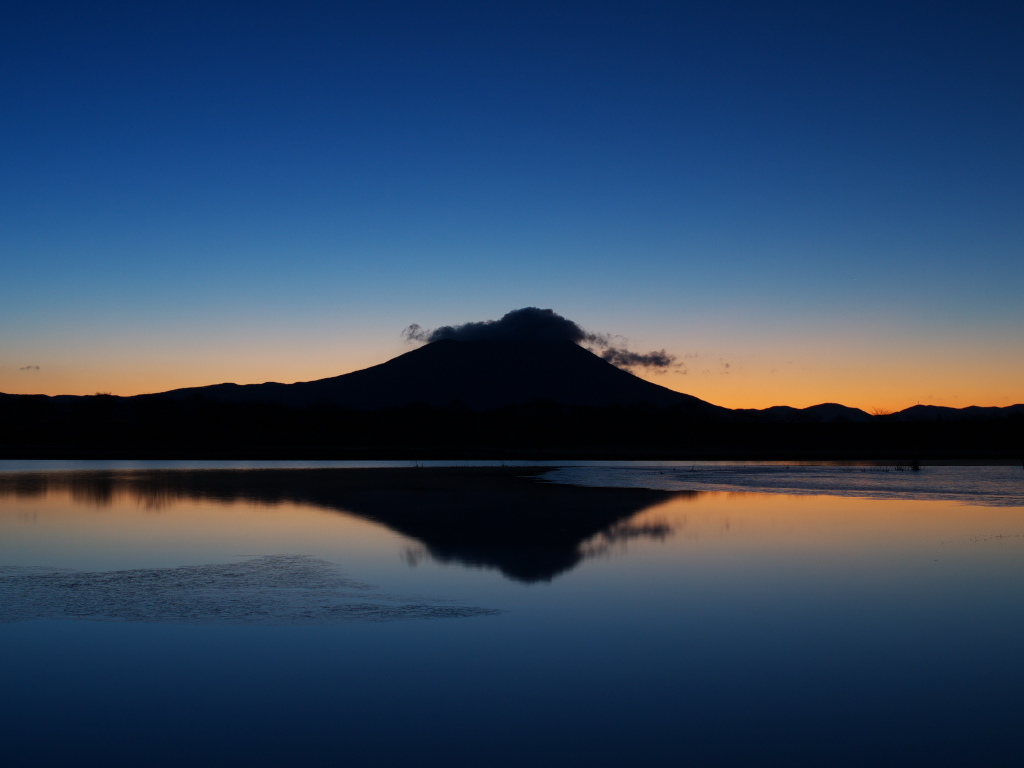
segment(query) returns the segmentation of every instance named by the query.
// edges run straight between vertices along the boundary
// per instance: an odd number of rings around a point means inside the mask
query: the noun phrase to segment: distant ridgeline
[[[571,342],[531,343],[439,340],[377,366],[336,377],[293,384],[217,385],[130,397],[0,395],[0,457],[117,457],[446,458],[783,458],[1022,458],[1024,454],[1024,406],[956,409],[921,405],[881,417],[833,403],[804,408],[726,409],[641,379]]]

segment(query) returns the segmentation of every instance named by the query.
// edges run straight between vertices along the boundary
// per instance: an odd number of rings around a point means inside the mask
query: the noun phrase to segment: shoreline
[[[206,450],[76,450],[70,449],[0,450],[0,462],[29,461],[95,461],[99,462],[170,461],[203,462],[403,462],[396,466],[362,468],[413,469],[426,470],[446,468],[542,467],[546,469],[592,462],[666,463],[713,462],[772,464],[857,466],[897,466],[915,462],[921,466],[1024,466],[1024,459],[1003,452],[943,455],[878,453],[869,455],[837,454],[829,452],[795,454],[767,454],[763,452],[688,454],[669,452],[585,452],[517,453],[396,451],[261,450],[245,449],[216,451]],[[418,466],[418,462],[443,462],[432,466]],[[460,462],[486,462],[474,465],[461,465]]]

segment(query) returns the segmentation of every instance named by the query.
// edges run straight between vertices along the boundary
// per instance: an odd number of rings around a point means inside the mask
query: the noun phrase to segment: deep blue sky
[[[593,330],[624,334],[636,348],[665,347],[687,360],[687,371],[653,379],[727,406],[809,405],[831,399],[859,406],[904,407],[916,401],[992,405],[1024,401],[1024,229],[1024,10],[1011,4],[813,3],[85,3],[7,2],[0,13],[0,392],[138,392],[221,381],[297,380],[332,375],[382,361],[404,350],[398,333],[412,321],[427,326],[493,318],[527,304],[552,308]]]

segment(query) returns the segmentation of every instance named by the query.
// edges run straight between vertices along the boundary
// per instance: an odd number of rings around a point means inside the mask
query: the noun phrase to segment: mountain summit
[[[420,403],[436,407],[459,405],[479,411],[542,400],[573,406],[596,406],[627,405],[678,406],[704,412],[727,411],[699,399],[644,380],[608,362],[571,341],[530,342],[508,341],[463,341],[443,338],[376,366],[335,377],[291,384],[269,383],[248,385],[226,384],[176,390],[151,396],[181,398],[196,395],[218,400],[243,403],[271,402],[293,407],[328,405],[359,409],[373,409],[401,407]]]

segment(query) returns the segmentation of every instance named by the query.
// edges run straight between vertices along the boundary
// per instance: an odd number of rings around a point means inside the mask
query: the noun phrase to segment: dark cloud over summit
[[[612,346],[610,335],[587,331],[575,322],[548,309],[527,307],[511,311],[498,320],[471,322],[453,326],[442,326],[435,329],[425,329],[414,323],[401,333],[407,341],[430,343],[446,339],[461,341],[496,341],[538,343],[568,341],[585,346],[600,354],[603,359],[621,368],[641,367],[664,370],[676,365],[676,357],[663,350],[644,353],[633,352],[623,347]]]
[[[496,341],[541,342],[568,341],[576,343],[591,341],[596,338],[574,322],[548,309],[527,307],[509,312],[500,319],[466,323],[454,326],[444,326],[431,330],[424,329],[415,324],[408,327],[402,334],[410,341],[434,342],[444,339],[452,339],[460,341]]]

